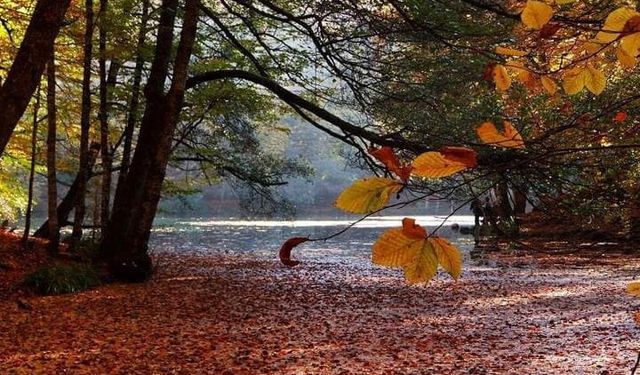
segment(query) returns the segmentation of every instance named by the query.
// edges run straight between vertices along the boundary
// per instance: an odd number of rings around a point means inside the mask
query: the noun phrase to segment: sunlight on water
[[[277,221],[261,220],[250,221],[242,220],[198,220],[194,221],[179,221],[174,224],[181,225],[205,227],[224,226],[278,227],[323,227],[346,226],[355,221],[352,220],[301,220],[285,221],[281,220]],[[428,227],[435,227],[444,223],[446,224],[473,225],[474,217],[467,215],[457,215],[448,218],[444,216],[413,216],[418,224]],[[387,228],[400,226],[403,216],[381,216],[368,218],[356,224],[354,227],[359,228]]]
[[[354,221],[342,219],[304,219],[291,221],[279,220],[241,220],[209,218],[178,219],[174,218],[158,218],[155,223],[151,241],[152,252],[185,253],[201,255],[224,254],[248,254],[263,258],[276,259],[279,248],[286,239],[299,236],[319,238],[333,234],[343,229]],[[305,259],[317,259],[330,262],[343,262],[347,257],[351,261],[364,261],[369,262],[371,246],[386,228],[400,227],[403,216],[379,216],[366,219],[339,236],[326,241],[307,242],[296,251],[296,256]],[[463,235],[451,229],[451,225],[455,223],[463,227],[473,226],[473,216],[454,216],[445,221],[445,216],[416,216],[417,222],[426,227],[430,233],[438,226],[442,225],[437,234],[447,238],[460,247],[467,256],[473,245],[473,236]]]

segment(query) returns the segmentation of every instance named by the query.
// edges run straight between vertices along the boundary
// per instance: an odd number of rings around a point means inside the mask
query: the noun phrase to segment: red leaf
[[[627,118],[627,114],[628,113],[620,111],[622,112],[619,112],[615,115],[614,120],[616,122],[624,122]]]
[[[494,63],[489,63],[485,68],[483,74],[483,80],[492,82],[493,80],[493,74],[496,64]]]
[[[385,165],[388,170],[394,173],[405,183],[409,178],[412,168],[410,165],[402,165],[391,147],[387,146],[384,146],[378,149],[372,148],[367,151],[374,157],[380,161]]]
[[[402,229],[403,234],[408,237],[420,239],[425,239],[427,235],[426,230],[421,226],[415,223],[415,219],[409,218],[404,218],[402,221],[403,228]]]
[[[547,24],[543,26],[539,33],[539,37],[542,39],[546,39],[550,38],[556,34],[560,29],[562,27],[558,24],[552,23],[547,23]]]
[[[298,265],[300,262],[291,259],[291,252],[293,248],[302,243],[309,241],[309,237],[293,237],[284,242],[284,243],[280,249],[279,253],[280,261],[285,265],[291,267]]]
[[[459,162],[465,164],[468,168],[473,168],[477,166],[477,154],[475,150],[465,147],[443,146],[439,151],[445,158],[451,161]]]

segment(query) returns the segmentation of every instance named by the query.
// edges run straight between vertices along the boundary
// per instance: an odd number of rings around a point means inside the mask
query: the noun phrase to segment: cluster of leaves
[[[604,91],[607,81],[605,71],[614,69],[616,61],[621,69],[631,69],[635,67],[640,50],[640,13],[629,7],[621,7],[609,13],[601,29],[581,31],[574,28],[569,30],[559,22],[554,22],[555,12],[554,6],[541,1],[528,0],[521,14],[521,20],[525,30],[521,35],[520,43],[525,49],[498,46],[495,52],[509,59],[503,64],[489,64],[486,74],[492,77],[498,90],[505,91],[510,88],[513,78],[531,90],[541,89],[554,96],[558,90],[558,81],[562,81],[562,87],[567,94],[576,94],[586,89],[597,96]],[[555,8],[561,8],[576,1],[555,1]],[[554,41],[556,45],[544,41]]]
[[[357,180],[342,192],[336,201],[336,207],[350,213],[370,215],[384,209],[393,195],[398,194],[409,184],[411,178],[440,179],[477,166],[477,154],[475,150],[467,147],[446,146],[437,151],[430,151],[420,154],[410,163],[403,163],[389,146],[369,150],[370,154],[382,163],[397,178],[370,177]],[[438,264],[456,280],[461,274],[462,258],[458,249],[445,239],[428,233],[424,228],[416,224],[414,218],[405,218],[402,222],[402,228],[386,231],[373,245],[372,261],[382,266],[403,268],[406,279],[409,283],[427,282],[436,276]],[[487,145],[495,147],[521,149],[525,148],[522,136],[509,121],[505,121],[503,131],[498,130],[493,123],[485,122],[477,128],[477,134],[481,141]],[[297,261],[291,260],[290,254],[293,247],[310,240],[306,238],[296,237],[285,242],[280,251],[280,258],[283,264],[290,266],[298,265]]]

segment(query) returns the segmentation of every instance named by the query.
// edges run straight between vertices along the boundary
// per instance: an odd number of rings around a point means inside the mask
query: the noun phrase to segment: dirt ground
[[[304,263],[293,269],[282,267],[276,260],[237,256],[192,256],[158,255],[158,272],[151,281],[140,285],[112,284],[78,294],[47,297],[21,296],[29,306],[19,306],[15,297],[0,301],[0,374],[62,373],[177,374],[366,374],[629,374],[640,349],[640,329],[633,316],[640,311],[640,299],[625,294],[625,286],[640,269],[639,258],[620,255],[608,257],[595,252],[586,257],[510,254],[466,264],[463,276],[457,283],[442,274],[426,286],[406,286],[400,270],[388,270],[371,265],[366,259],[331,259],[298,257]]]

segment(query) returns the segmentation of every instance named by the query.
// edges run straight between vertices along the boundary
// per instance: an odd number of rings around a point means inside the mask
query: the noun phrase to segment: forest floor
[[[217,256],[157,255],[158,273],[148,282],[140,284],[111,284],[78,294],[44,297],[12,294],[0,302],[0,374],[62,373],[157,374],[257,374],[261,373],[336,374],[390,373],[413,374],[629,374],[640,350],[640,329],[634,319],[640,308],[640,300],[625,293],[626,285],[640,269],[640,259],[620,252],[606,255],[595,245],[577,255],[566,242],[549,251],[522,250],[492,253],[478,261],[468,261],[461,279],[455,282],[443,273],[427,285],[406,286],[401,271],[379,268],[362,259],[338,258],[306,258],[300,250],[301,266],[287,269],[274,260],[243,256]]]

